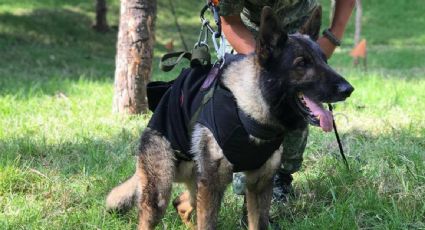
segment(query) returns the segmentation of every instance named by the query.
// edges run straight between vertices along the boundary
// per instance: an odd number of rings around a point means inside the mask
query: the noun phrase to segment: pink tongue
[[[320,122],[320,127],[321,127],[323,131],[328,132],[332,131],[333,127],[332,126],[332,121],[333,117],[331,112],[323,108],[321,104],[320,105],[309,99],[308,97],[304,96],[304,99],[309,109],[310,109],[314,116],[319,116]]]

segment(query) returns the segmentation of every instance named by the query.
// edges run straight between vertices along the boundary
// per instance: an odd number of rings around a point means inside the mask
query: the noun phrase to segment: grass
[[[122,117],[111,113],[116,29],[106,34],[98,34],[89,29],[94,17],[92,2],[83,1],[25,0],[20,1],[2,0],[0,11],[0,229],[134,229],[137,222],[135,210],[123,216],[106,213],[104,206],[104,198],[109,189],[133,173],[134,167],[134,153],[140,133],[146,125],[149,116]],[[348,29],[343,46],[330,61],[357,88],[349,100],[336,106],[337,121],[352,170],[348,173],[338,159],[338,150],[333,136],[312,128],[302,170],[296,174],[294,183],[297,197],[278,209],[281,215],[279,222],[286,229],[425,229],[425,105],[423,101],[425,97],[425,34],[422,29],[425,24],[421,9],[422,0],[405,2],[392,0],[386,4],[370,1],[364,1],[364,36],[368,39],[369,71],[365,72],[351,67],[351,59],[347,54],[352,44],[352,23]],[[163,45],[172,38],[179,48],[180,42],[169,13],[168,1],[159,0],[156,57],[165,51]],[[194,44],[199,26],[197,16],[201,3],[182,1],[176,6],[188,44]],[[242,199],[228,191],[220,215],[220,229],[237,229]],[[161,226],[167,229],[185,229],[170,206]],[[108,1],[110,8],[109,21],[111,25],[117,25],[118,2]],[[174,75],[160,73],[155,64],[155,79],[169,79]],[[174,194],[182,190],[178,186]]]

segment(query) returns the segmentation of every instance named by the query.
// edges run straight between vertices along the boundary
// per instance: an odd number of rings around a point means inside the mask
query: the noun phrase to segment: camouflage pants
[[[302,164],[303,158],[303,153],[305,149],[306,144],[308,135],[308,126],[307,128],[293,131],[289,132],[285,135],[282,143],[283,151],[281,168],[279,169],[281,173],[287,174],[291,174],[300,170]],[[240,172],[241,173],[233,173],[233,190],[235,194],[241,195],[245,194],[246,180],[244,173]]]

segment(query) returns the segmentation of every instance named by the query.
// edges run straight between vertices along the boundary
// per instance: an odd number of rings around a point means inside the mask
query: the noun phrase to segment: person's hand
[[[336,47],[333,43],[330,42],[327,38],[322,36],[317,41],[317,42],[328,59],[331,57]]]

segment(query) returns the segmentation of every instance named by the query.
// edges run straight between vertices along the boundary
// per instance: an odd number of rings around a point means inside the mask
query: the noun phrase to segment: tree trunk
[[[329,21],[331,24],[335,13],[335,7],[336,3],[335,0],[331,0],[331,7],[329,13]]]
[[[356,0],[356,12],[355,23],[354,42],[354,47],[355,47],[359,44],[361,36],[361,27],[362,9],[361,0]],[[354,57],[353,61],[353,65],[355,66],[358,65],[359,61],[359,59],[358,57]]]
[[[94,29],[100,32],[104,32],[108,31],[109,27],[108,27],[106,15],[107,15],[107,11],[106,0],[96,0],[96,18],[95,23],[93,26]]]
[[[360,41],[361,33],[361,27],[362,9],[361,0],[356,0],[356,10],[355,25],[354,42],[355,47]]]
[[[118,113],[133,114],[142,113],[147,111],[146,85],[150,79],[152,68],[154,38],[154,28],[156,16],[156,0],[121,0],[120,19],[117,46],[115,80],[115,88],[113,104],[113,111]]]

